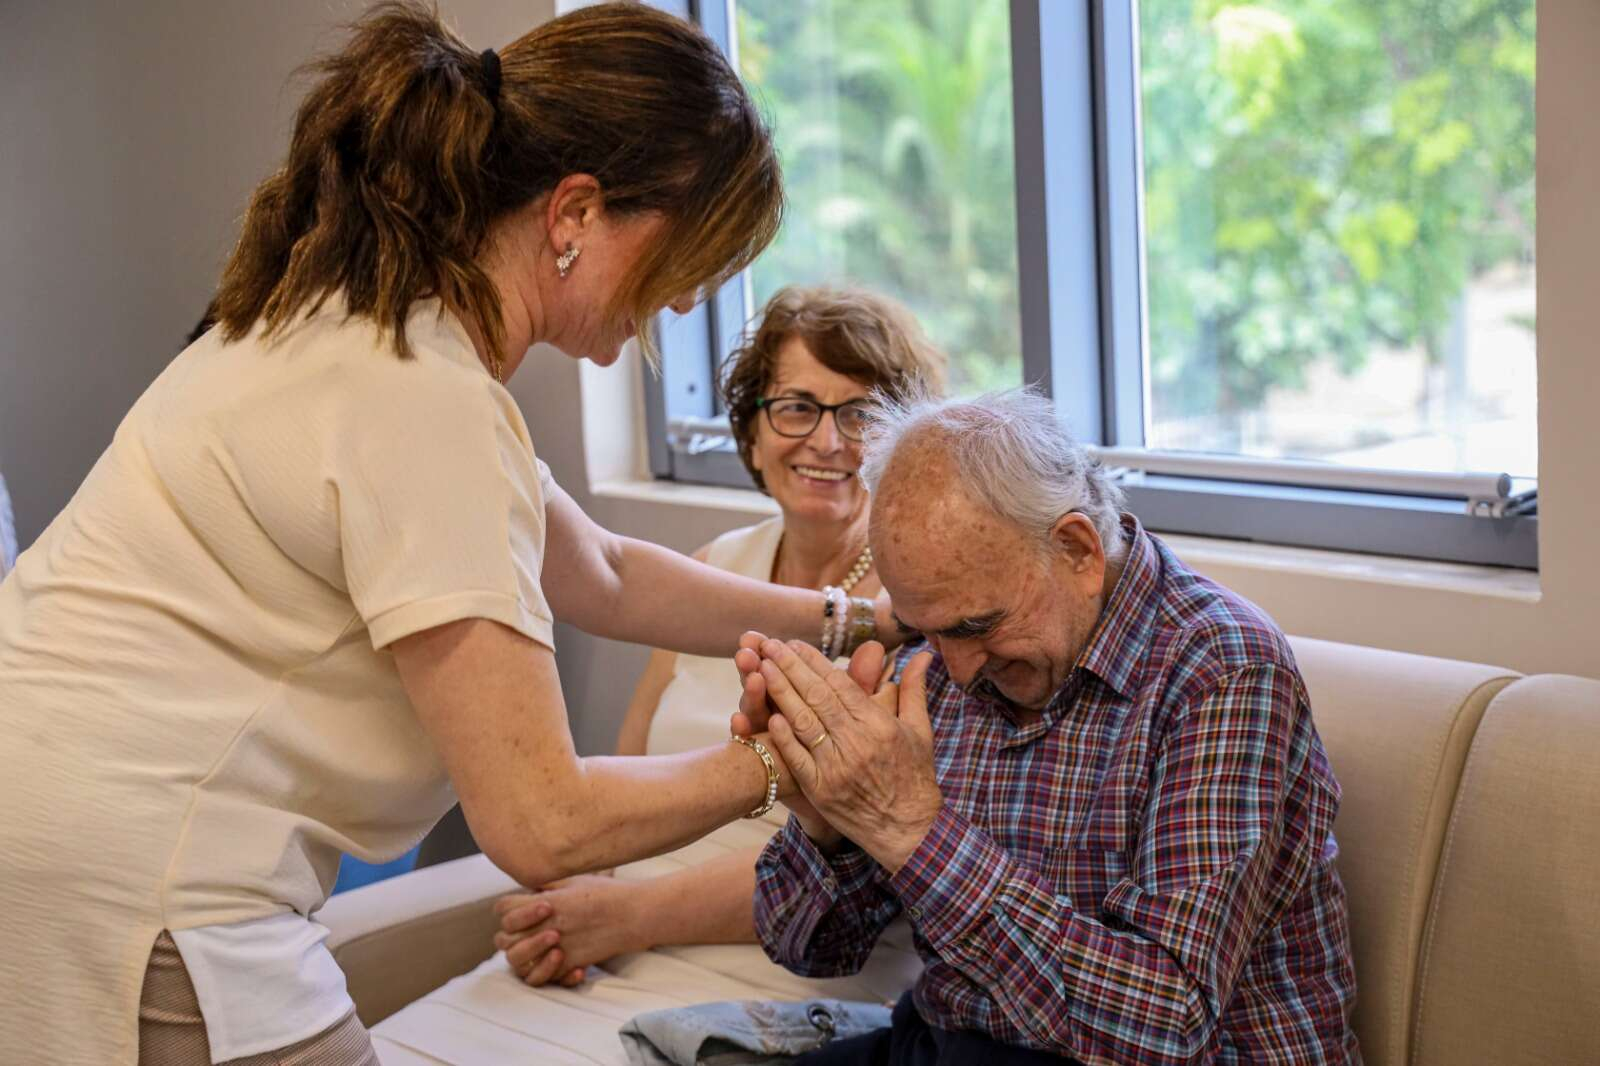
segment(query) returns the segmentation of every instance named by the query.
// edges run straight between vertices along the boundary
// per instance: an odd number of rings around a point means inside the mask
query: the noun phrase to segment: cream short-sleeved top
[[[156,934],[311,913],[327,899],[343,851],[380,862],[411,848],[455,800],[443,767],[405,694],[386,646],[400,637],[456,619],[487,617],[551,646],[552,616],[540,587],[548,477],[512,397],[486,373],[460,323],[432,301],[416,306],[406,329],[416,357],[402,361],[370,322],[349,318],[336,298],[279,338],[225,344],[214,330],[176,358],[137,402],[78,492],[0,586],[0,1032],[0,1049],[38,1048],[40,1062],[135,1062],[140,981]]]

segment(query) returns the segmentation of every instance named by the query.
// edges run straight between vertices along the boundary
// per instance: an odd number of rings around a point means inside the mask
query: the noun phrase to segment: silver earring
[[[577,246],[569,244],[568,249],[558,257],[556,264],[559,276],[563,278],[567,277],[573,264],[580,254],[580,250]]]

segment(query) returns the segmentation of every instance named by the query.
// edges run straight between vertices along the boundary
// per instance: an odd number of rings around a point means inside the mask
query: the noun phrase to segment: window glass
[[[1249,4],[1214,0],[1142,0],[1139,5],[1148,345],[1147,441],[1151,447],[1304,458],[1429,471],[1481,470],[1535,476],[1534,0],[1283,0]]]
[[[753,268],[750,281],[755,309],[784,284],[850,279],[903,300],[952,359],[952,384],[963,393],[1021,383],[1008,4],[999,0],[739,0],[737,53],[745,77],[774,123],[789,195],[789,213],[779,238]]]

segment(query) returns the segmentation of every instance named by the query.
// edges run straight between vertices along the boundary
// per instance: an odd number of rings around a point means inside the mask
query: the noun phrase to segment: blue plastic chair
[[[398,859],[383,864],[368,864],[348,854],[343,856],[333,893],[334,894],[409,872],[414,868],[419,848],[414,848]]]

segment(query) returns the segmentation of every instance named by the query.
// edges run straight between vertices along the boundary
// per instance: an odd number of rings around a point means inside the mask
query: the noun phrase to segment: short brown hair
[[[498,92],[491,69],[418,0],[379,3],[358,21],[345,48],[307,68],[318,78],[298,110],[286,164],[256,189],[214,304],[227,337],[240,339],[262,319],[275,332],[334,292],[344,292],[351,313],[374,320],[403,358],[411,354],[403,327],[414,301],[437,296],[473,320],[495,356],[503,358],[504,332],[498,293],[476,260],[494,223],[551,190],[567,175],[585,173],[597,178],[606,210],[624,215],[659,210],[667,223],[621,286],[611,315],[644,323],[673,299],[735,275],[753,260],[778,232],[783,200],[781,177],[769,130],[717,45],[691,24],[642,4],[621,1],[587,7],[542,24],[500,52]],[[649,330],[640,331],[647,354],[655,354]]]
[[[818,361],[827,368],[899,400],[914,394],[941,395],[945,387],[946,355],[929,341],[914,315],[895,300],[861,288],[824,286],[788,286],[776,292],[764,307],[757,325],[723,364],[720,390],[740,455],[758,489],[766,493],[764,478],[752,463],[759,400],[765,397],[777,372],[779,351],[790,338],[800,338]]]

